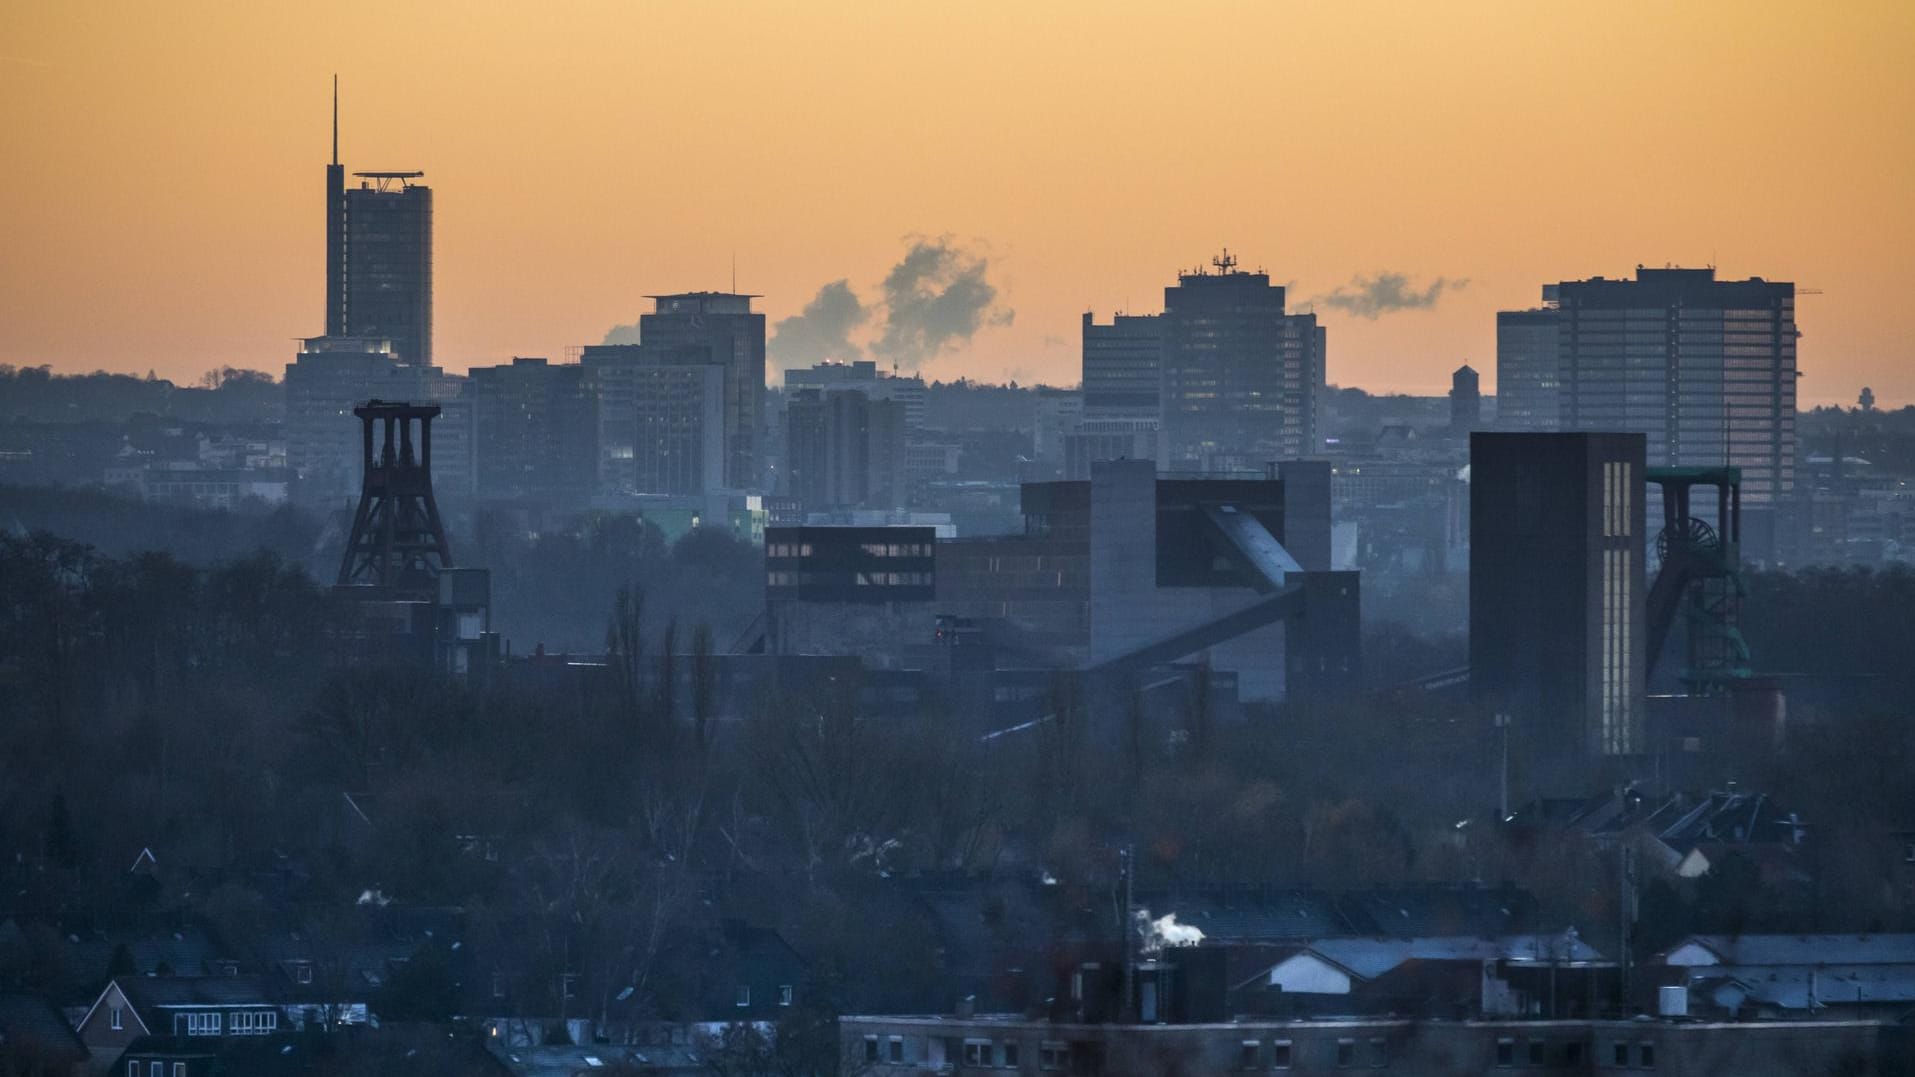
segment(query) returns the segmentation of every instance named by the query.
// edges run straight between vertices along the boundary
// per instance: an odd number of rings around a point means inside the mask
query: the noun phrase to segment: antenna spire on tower
[[[336,73],[333,77],[332,141],[332,164],[337,166],[339,162],[338,141],[338,77]]]

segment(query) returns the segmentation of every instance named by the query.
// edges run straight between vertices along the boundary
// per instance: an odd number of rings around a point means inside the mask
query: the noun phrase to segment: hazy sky
[[[1915,3],[1877,3],[871,3],[108,3],[10,1],[0,12],[0,107],[8,164],[0,173],[0,362],[139,371],[188,378],[222,364],[278,369],[323,318],[323,192],[331,73],[342,77],[343,159],[350,169],[423,169],[436,194],[436,354],[449,368],[592,343],[645,309],[645,292],[729,287],[731,270],[776,321],[843,277],[868,303],[913,236],[950,236],[986,263],[999,310],[965,347],[930,361],[929,374],[1075,381],[1080,312],[1154,312],[1175,272],[1228,247],[1306,300],[1388,271],[1418,290],[1446,278],[1434,306],[1367,318],[1324,306],[1333,383],[1435,392],[1462,359],[1493,377],[1493,311],[1535,303],[1540,283],[1676,261],[1823,289],[1799,301],[1804,401],[1851,401],[1865,383],[1887,404],[1915,399],[1910,326],[1915,260]]]

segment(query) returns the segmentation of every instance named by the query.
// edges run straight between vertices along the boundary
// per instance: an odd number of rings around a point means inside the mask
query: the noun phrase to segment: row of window
[[[929,572],[858,572],[852,582],[857,586],[895,586],[928,587],[935,585],[935,575]],[[841,575],[828,573],[772,571],[767,574],[767,586],[772,587],[837,586],[844,582]]]
[[[1529,1068],[1555,1064],[1568,1068],[1583,1066],[1584,1042],[1568,1041],[1561,1044],[1559,1052],[1552,1052],[1547,1041],[1530,1038],[1521,1054],[1521,1063]],[[1644,1041],[1633,1045],[1625,1041],[1615,1041],[1610,1046],[1610,1066],[1617,1068],[1655,1069],[1656,1064],[1655,1043]],[[1518,1042],[1512,1037],[1503,1037],[1496,1042],[1495,1063],[1498,1068],[1512,1068],[1519,1064]]]
[[[933,557],[933,545],[929,543],[866,543],[861,545],[862,551],[869,556],[880,557]]]
[[[1388,1041],[1383,1037],[1370,1037],[1359,1052],[1359,1041],[1353,1038],[1342,1038],[1326,1046],[1325,1061],[1339,1068],[1347,1069],[1363,1065],[1373,1068],[1382,1068],[1388,1065]],[[1296,1051],[1292,1040],[1282,1039],[1270,1041],[1267,1053],[1261,1040],[1243,1040],[1239,1047],[1238,1068],[1245,1071],[1265,1069],[1287,1070],[1293,1067]]]
[[[795,991],[792,985],[787,984],[778,986],[778,1005],[782,1007],[788,1007],[793,1005]],[[750,985],[738,985],[736,993],[736,1007],[745,1008],[752,1006],[752,998]]]
[[[152,1061],[144,1065],[139,1060],[128,1061],[126,1071],[127,1077],[167,1077],[167,1063],[160,1061]],[[186,1062],[172,1062],[171,1067],[171,1077],[187,1077],[188,1068]]]
[[[809,543],[774,543],[767,546],[767,556],[773,558],[809,557],[813,555],[813,545]]]

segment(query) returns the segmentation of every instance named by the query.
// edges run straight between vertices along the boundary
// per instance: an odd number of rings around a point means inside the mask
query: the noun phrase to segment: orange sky
[[[1493,310],[1534,304],[1541,281],[1630,271],[1638,262],[1705,264],[1825,290],[1801,299],[1803,400],[1851,402],[1864,383],[1886,404],[1915,400],[1907,295],[1915,270],[1915,4],[1883,3],[870,3],[101,3],[11,1],[0,13],[0,106],[8,166],[0,172],[0,362],[144,371],[185,379],[222,364],[279,370],[297,337],[320,332],[329,76],[342,76],[344,161],[351,168],[422,168],[436,193],[436,353],[449,368],[586,344],[642,311],[645,292],[728,286],[731,262],[773,319],[796,312],[825,281],[848,276],[868,298],[911,234],[954,235],[986,251],[1012,322],[931,363],[929,374],[1075,381],[1079,312],[1154,311],[1174,273],[1227,245],[1305,298],[1380,270],[1470,280],[1431,309],[1365,320],[1326,310],[1333,383],[1436,392],[1465,358],[1493,377]]]

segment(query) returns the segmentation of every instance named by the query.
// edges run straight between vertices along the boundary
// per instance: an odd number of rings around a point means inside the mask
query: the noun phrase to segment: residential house
[[[1657,1001],[1664,1010],[1700,1017],[1809,1020],[1864,1018],[1906,1019],[1915,1016],[1915,934],[1884,935],[1793,935],[1689,936],[1657,957],[1649,966],[1651,983],[1666,994]]]
[[[1617,965],[1580,940],[1573,930],[1554,935],[1462,936],[1412,938],[1332,938],[1313,941],[1250,977],[1232,982],[1230,1012],[1291,1015],[1391,1013],[1463,1019],[1491,1016],[1554,1017],[1595,1012],[1601,1000],[1612,997]]]
[[[136,1057],[146,1065],[139,1074],[117,1066],[128,1077],[197,1077],[184,1070],[172,1070],[172,1063],[189,1064],[186,1058],[159,1057],[154,1046],[157,1041],[213,1042],[225,1038],[275,1035],[282,1027],[282,1005],[265,977],[237,976],[161,977],[120,976],[111,980],[77,1024],[77,1032],[97,1067],[113,1067],[138,1042],[147,1053]],[[151,1071],[150,1062],[164,1062],[162,1071]]]

